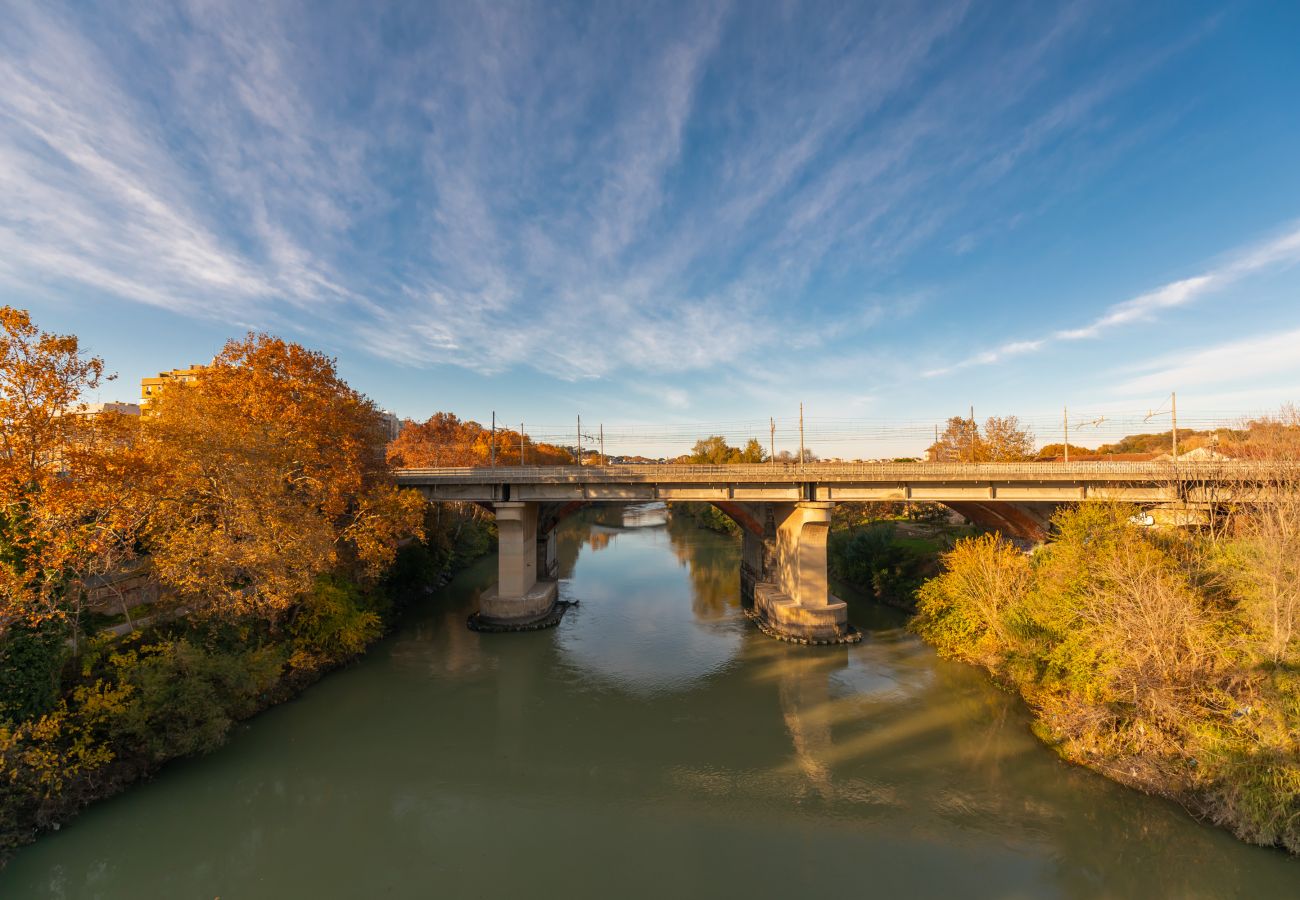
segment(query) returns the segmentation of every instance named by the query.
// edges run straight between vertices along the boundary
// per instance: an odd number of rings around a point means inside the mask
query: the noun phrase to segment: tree
[[[982,429],[971,419],[955,416],[949,418],[945,429],[937,443],[930,448],[937,462],[999,462],[1031,459],[1034,454],[1034,435],[1022,426],[1016,416],[995,416],[987,418]]]
[[[1064,456],[1066,445],[1062,442],[1057,442],[1044,445],[1037,451],[1036,458],[1040,460],[1053,460]],[[1078,445],[1070,444],[1069,451],[1072,457],[1078,457],[1094,455],[1100,451]]]
[[[1254,461],[1230,485],[1226,499],[1239,509],[1225,567],[1245,615],[1259,639],[1263,656],[1275,664],[1294,658],[1300,638],[1300,410],[1288,405],[1276,416],[1250,422],[1244,440],[1233,448],[1244,461]]]
[[[1017,417],[1012,415],[1002,417],[994,416],[987,419],[984,424],[983,432],[978,442],[977,456],[983,460],[1002,462],[1027,460],[1034,456],[1034,436],[1029,430],[1022,427]]]
[[[116,555],[131,553],[140,517],[137,469],[132,465],[133,423],[112,414],[88,416],[81,397],[104,381],[103,360],[83,354],[76,336],[41,332],[25,311],[6,306],[0,307],[0,636],[17,622],[33,627],[74,614],[80,594],[76,582]]]
[[[398,437],[388,445],[389,462],[398,467],[487,466],[492,459],[492,432],[475,421],[463,421],[453,414],[438,412],[422,423],[406,422]],[[524,434],[522,451],[527,465],[564,465],[573,463],[577,456],[572,449],[534,441]],[[520,465],[521,436],[518,430],[498,429],[495,436],[496,450],[495,458],[498,465]]]
[[[751,438],[742,449],[730,446],[722,435],[714,435],[696,442],[685,462],[693,464],[710,464],[715,465],[753,463],[761,463],[767,461],[767,455],[759,441]]]
[[[156,575],[190,608],[276,619],[295,607],[323,574],[339,570],[362,580],[376,578],[393,559],[399,539],[420,533],[424,500],[412,492],[398,492],[384,459],[382,421],[375,406],[339,379],[333,359],[272,336],[250,334],[244,341],[230,341],[196,383],[169,385],[151,406],[143,437],[155,471],[158,502],[150,523],[149,540]]]
[[[973,462],[978,460],[978,428],[973,420],[957,416],[949,417],[945,429],[932,449],[936,451],[935,457],[938,462]]]
[[[751,438],[746,443],[744,447],[738,451],[738,457],[735,461],[741,463],[746,463],[755,464],[762,463],[767,461],[767,454],[764,450],[761,444],[757,439]]]

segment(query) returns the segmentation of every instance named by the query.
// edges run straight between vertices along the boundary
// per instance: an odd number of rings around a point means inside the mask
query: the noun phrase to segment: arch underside
[[[942,504],[975,523],[999,531],[1011,536],[1037,543],[1046,540],[1048,534],[1050,519],[1058,504],[1051,502],[1028,501],[1022,502],[1000,501],[946,501]]]

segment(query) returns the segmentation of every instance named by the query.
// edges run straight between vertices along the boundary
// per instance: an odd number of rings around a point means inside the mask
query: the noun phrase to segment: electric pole
[[[803,404],[801,401],[800,406],[800,443],[799,462],[801,466],[804,464],[805,458],[804,429],[804,411]]]
[[[577,417],[577,462],[578,466],[582,466],[582,441],[581,420],[580,413]]]
[[[599,427],[599,438],[601,462],[601,466],[605,467],[607,464],[606,460],[603,433],[603,423],[601,423]]]
[[[490,442],[490,466],[495,467],[496,450],[495,441],[495,433],[496,429],[495,424],[495,410],[492,414],[491,437]]]
[[[1069,464],[1069,433],[1068,410],[1068,405],[1063,407],[1064,415],[1063,421],[1064,423],[1064,463]]]
[[[769,450],[770,464],[775,465],[774,438],[775,427],[774,422],[774,417],[769,418],[770,437]]]
[[[975,464],[975,455],[976,433],[975,419],[972,405],[970,408],[970,432],[969,436],[970,440],[970,463]]]
[[[1172,431],[1172,438],[1171,442],[1173,459],[1176,463],[1178,456],[1177,414],[1176,405],[1176,392],[1171,392],[1171,409]]]
[[[521,420],[520,427],[520,465],[521,467],[525,465],[525,439],[524,424]]]

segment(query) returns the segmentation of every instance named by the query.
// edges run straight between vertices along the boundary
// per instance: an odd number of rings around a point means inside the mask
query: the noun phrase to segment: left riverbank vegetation
[[[332,358],[271,336],[254,334],[228,343],[195,382],[168,384],[140,416],[88,411],[84,399],[110,379],[101,360],[84,353],[76,337],[42,332],[25,311],[0,306],[0,735],[0,857],[95,799],[110,794],[173,758],[213,749],[239,720],[292,695],[326,671],[354,657],[380,635],[397,608],[461,562],[487,551],[494,534],[491,519],[472,506],[428,507],[417,493],[397,490],[385,452],[383,422],[377,407],[341,380]],[[126,629],[96,630],[113,608],[97,609],[117,573],[146,570],[157,587],[145,614],[118,595]]]

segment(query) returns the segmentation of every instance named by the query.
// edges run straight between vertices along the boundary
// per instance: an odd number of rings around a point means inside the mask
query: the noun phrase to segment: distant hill
[[[1231,457],[1265,455],[1271,448],[1283,445],[1291,447],[1300,446],[1300,419],[1285,414],[1281,419],[1269,418],[1249,421],[1242,429],[1222,428],[1203,430],[1178,428],[1178,447],[1180,456],[1202,448]],[[1146,461],[1171,452],[1171,435],[1169,431],[1128,435],[1114,443],[1104,444],[1094,449],[1070,444],[1071,461],[1101,460],[1118,461]],[[1064,447],[1060,442],[1042,447],[1036,457],[1041,460],[1063,459]]]

